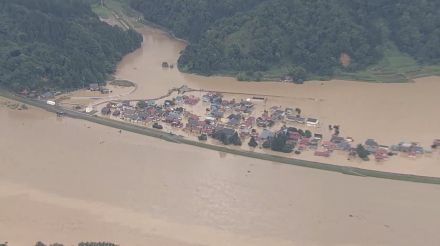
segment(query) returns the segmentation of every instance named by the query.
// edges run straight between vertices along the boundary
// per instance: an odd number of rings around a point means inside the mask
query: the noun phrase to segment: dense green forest
[[[240,77],[258,79],[262,74],[274,71],[282,71],[300,81],[312,75],[322,75],[326,76],[344,72],[358,71],[376,63],[383,58],[388,46],[397,47],[398,51],[408,55],[419,64],[439,64],[440,58],[440,1],[436,0],[413,1],[409,0],[369,0],[209,0],[131,0],[131,6],[144,14],[146,20],[163,26],[173,32],[176,36],[189,40],[190,44],[179,59],[179,68],[184,71],[205,74],[214,74],[219,73],[236,74]]]
[[[118,27],[112,27],[100,21],[90,8],[90,1],[82,0],[0,0],[0,84],[16,90],[25,88],[34,89],[44,89],[55,88],[62,89],[77,88],[89,83],[104,82],[108,75],[114,71],[117,63],[124,55],[140,46],[143,37],[132,30],[125,31]]]

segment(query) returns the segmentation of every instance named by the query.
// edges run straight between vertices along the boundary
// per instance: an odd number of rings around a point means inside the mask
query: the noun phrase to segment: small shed
[[[50,99],[54,98],[54,94],[51,92],[46,92],[40,95],[42,96],[39,96],[43,99]]]
[[[99,91],[100,89],[99,84],[97,83],[93,83],[89,84],[89,90],[92,91]]]

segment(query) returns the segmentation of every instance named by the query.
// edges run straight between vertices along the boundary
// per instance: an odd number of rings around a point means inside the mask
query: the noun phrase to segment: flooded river
[[[40,110],[15,111],[2,107],[0,112],[0,238],[14,245],[30,245],[37,240],[64,242],[69,245],[81,240],[108,240],[124,245],[311,245],[413,245],[417,243],[436,246],[440,239],[437,232],[440,201],[440,186],[357,177],[239,157],[158,140],[74,119],[58,119],[53,115]]]
[[[33,245],[36,241],[59,242],[69,245],[82,241],[112,241],[121,245],[163,245],[167,246],[206,245],[228,246],[233,245],[413,245],[438,245],[440,238],[438,233],[440,210],[440,186],[357,177],[251,159],[167,142],[69,118],[60,119],[39,109],[19,111],[0,106],[0,241],[8,241],[10,245]],[[379,89],[369,84],[362,84],[358,87],[351,82],[329,83],[312,82],[304,86],[270,83],[238,83],[232,79],[216,77],[212,78],[181,74],[175,69],[164,70],[160,67],[161,61],[175,62],[184,44],[171,39],[161,32],[144,28],[145,42],[143,48],[125,58],[118,70],[117,77],[134,81],[140,86],[130,97],[148,97],[163,94],[171,87],[186,84],[192,87],[283,95],[306,107],[309,96],[328,100],[320,106],[324,117],[327,107],[341,106],[333,98],[342,97],[346,104],[354,104],[353,115],[349,118],[341,116],[348,108],[334,108],[335,121],[356,122],[358,108],[364,105],[363,100],[355,101],[354,95],[360,96],[364,90],[383,96],[369,101],[372,111],[377,105],[376,100],[394,102]],[[437,78],[429,78],[425,81],[394,88],[400,92],[410,91],[417,85],[427,99],[419,98],[420,104],[431,103],[432,92],[427,87],[436,85]],[[343,88],[352,87],[351,94],[327,95]],[[401,101],[401,105],[412,114],[418,114],[407,101]],[[421,126],[414,137],[424,134],[428,124]],[[378,124],[370,118],[372,130]],[[377,115],[366,110],[367,117]],[[405,109],[395,107],[398,114]],[[387,131],[394,131],[390,122]],[[436,119],[430,115],[425,115],[430,119]]]
[[[185,43],[171,38],[165,33],[159,30],[146,27],[139,30],[144,36],[144,43],[142,48],[127,56],[121,63],[116,74],[117,78],[130,80],[138,84],[138,90],[126,98],[138,99],[153,98],[165,94],[171,87],[178,87],[184,84],[193,88],[219,91],[279,96],[283,97],[282,104],[287,107],[300,107],[305,115],[320,119],[324,127],[328,124],[341,125],[343,135],[352,137],[356,140],[363,141],[369,138],[373,138],[386,145],[396,144],[401,141],[411,141],[418,142],[426,147],[430,146],[435,138],[440,138],[440,114],[436,113],[435,107],[438,103],[438,93],[440,89],[440,77],[430,77],[417,79],[415,83],[393,84],[368,83],[355,81],[310,81],[303,85],[296,85],[291,83],[269,82],[238,82],[234,78],[224,77],[207,77],[181,73],[176,69],[164,69],[160,66],[164,61],[172,64],[176,64],[181,50],[185,48]]]

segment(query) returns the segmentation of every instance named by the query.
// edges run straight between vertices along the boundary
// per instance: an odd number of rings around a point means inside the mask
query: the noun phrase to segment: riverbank
[[[424,183],[436,184],[440,184],[440,177],[433,177],[400,173],[385,172],[360,168],[356,167],[335,165],[303,160],[288,158],[280,156],[260,153],[252,151],[247,151],[199,142],[188,139],[153,129],[142,127],[92,115],[54,106],[48,105],[44,102],[19,97],[1,90],[0,95],[1,96],[37,107],[44,109],[50,112],[56,112],[61,111],[65,112],[65,115],[73,118],[85,120],[95,123],[131,132],[157,138],[175,143],[181,143],[227,153],[264,160],[300,166],[324,170],[365,177],[373,177]]]

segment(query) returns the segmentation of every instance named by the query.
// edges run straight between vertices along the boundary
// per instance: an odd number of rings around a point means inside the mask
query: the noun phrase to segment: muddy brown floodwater
[[[66,118],[61,119],[47,112],[33,108],[23,111],[12,110],[0,105],[0,241],[8,241],[10,245],[32,245],[38,240],[72,245],[80,241],[110,241],[126,246],[141,245],[217,245],[221,246],[242,245],[438,245],[440,241],[438,230],[440,226],[440,186],[350,176],[252,159],[171,143],[78,120]],[[400,85],[377,85],[347,82],[313,82],[303,86],[269,83],[240,83],[228,78],[207,78],[179,73],[176,69],[163,71],[160,65],[162,61],[174,62],[184,45],[153,29],[144,29],[145,41],[143,48],[128,56],[119,67],[117,77],[137,82],[140,88],[130,97],[148,97],[162,94],[170,88],[185,83],[192,87],[277,94],[291,97],[301,103],[296,97],[306,98],[311,96],[324,99],[327,103],[320,105],[323,117],[332,117],[347,124],[346,131],[351,131],[350,125],[356,123],[361,115],[369,120],[371,126],[353,132],[374,131],[387,115],[377,108],[380,100],[395,115],[421,115],[410,102],[417,102],[426,117],[417,121],[410,117],[390,119],[382,133],[392,139],[393,123],[400,122],[404,126],[419,126],[418,134],[408,136],[424,138],[439,126],[427,108],[438,85],[437,78],[428,78],[419,83]],[[399,93],[410,93],[412,100],[402,100]],[[356,113],[366,104],[371,105],[364,114]],[[375,98],[362,96],[364,92],[379,96]],[[401,107],[388,106],[396,100]],[[327,113],[327,107],[333,108],[333,114]],[[352,111],[350,117],[342,115]],[[390,89],[387,95],[382,88]],[[340,103],[333,98],[342,98]],[[427,117],[431,122],[423,122]]]
[[[401,141],[411,141],[418,142],[426,147],[430,146],[435,138],[440,138],[440,114],[436,113],[438,109],[438,97],[440,89],[440,77],[429,77],[417,79],[414,83],[369,83],[354,81],[310,81],[303,85],[297,85],[290,83],[268,82],[239,82],[233,78],[225,77],[208,77],[182,73],[175,69],[163,69],[160,64],[165,61],[171,64],[176,64],[181,50],[185,47],[186,43],[170,38],[165,32],[147,27],[139,30],[144,36],[144,43],[142,48],[127,56],[121,63],[116,73],[116,77],[137,82],[139,89],[128,97],[133,99],[152,98],[165,94],[171,88],[185,84],[192,88],[241,93],[250,93],[279,96],[284,97],[282,103],[289,107],[300,107],[305,114],[318,118],[324,123],[341,125],[343,134],[360,141],[373,138],[386,145],[396,144]]]

